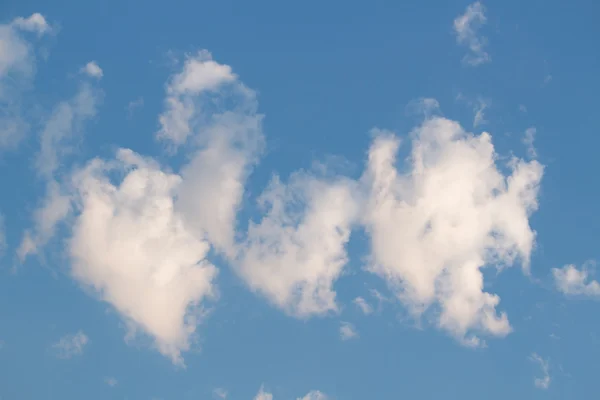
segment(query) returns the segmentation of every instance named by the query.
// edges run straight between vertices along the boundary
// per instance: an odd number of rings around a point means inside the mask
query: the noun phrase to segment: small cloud
[[[537,158],[537,152],[534,146],[534,141],[536,132],[536,128],[534,127],[529,127],[525,132],[524,139],[523,137],[523,142],[527,148],[527,152],[529,157],[533,159]]]
[[[99,79],[103,77],[103,71],[99,66],[96,61],[89,61],[81,70],[81,71],[89,76],[94,78]]]
[[[521,104],[520,106],[519,104],[519,111],[523,113],[526,113],[527,111],[527,107],[525,105]]]
[[[369,315],[373,312],[373,308],[368,304],[364,298],[360,297],[356,297],[353,301],[353,302],[365,315]]]
[[[228,391],[222,388],[217,388],[213,390],[213,397],[216,399],[226,399],[228,395]]]
[[[439,102],[434,98],[427,98],[423,97],[411,101],[408,103],[406,108],[407,112],[415,114],[422,114],[427,118],[431,117],[435,113],[439,112],[440,106]]]
[[[600,284],[598,281],[590,279],[590,268],[595,263],[589,262],[585,264],[579,270],[575,265],[571,264],[565,266],[559,269],[557,268],[552,269],[552,272],[556,287],[561,293],[569,295],[593,297],[597,298],[600,297]]]
[[[143,107],[144,103],[144,98],[139,96],[136,100],[132,101],[129,102],[127,106],[128,118],[132,117],[134,111],[139,108]]]
[[[64,336],[56,343],[51,346],[56,352],[57,358],[67,359],[83,354],[83,349],[89,341],[89,338],[81,331],[76,332],[78,333],[73,334],[69,334]]]
[[[476,66],[490,61],[491,57],[484,49],[487,43],[487,38],[483,37],[478,34],[479,29],[486,23],[487,19],[485,15],[485,9],[480,2],[475,2],[467,7],[465,13],[457,17],[454,21],[454,30],[456,35],[456,39],[459,44],[467,46],[471,52],[463,58],[463,63],[472,66]]]
[[[41,36],[46,33],[51,31],[51,29],[43,15],[39,13],[35,13],[27,18],[19,17],[13,20],[12,23],[13,26],[24,31],[34,32]]]
[[[356,338],[359,336],[353,325],[347,322],[341,322],[340,331],[340,335],[342,340],[348,340]]]
[[[273,395],[270,393],[265,391],[264,386],[261,386],[258,393],[257,394],[254,398],[254,400],[273,400]]]
[[[551,74],[547,74],[544,79],[544,83],[543,81],[544,86],[551,82],[553,78]]]
[[[545,390],[548,389],[551,382],[551,379],[549,375],[549,364],[548,360],[543,360],[538,354],[534,353],[530,357],[531,361],[539,364],[541,368],[542,372],[542,377],[536,377],[534,380],[534,384],[537,388]]]
[[[113,377],[106,377],[104,381],[108,386],[113,387],[117,385],[118,383],[117,379]]]
[[[301,398],[296,399],[299,400],[327,400],[328,398],[325,394],[317,390],[313,390]]]
[[[553,333],[552,333],[548,336],[552,339],[556,340],[560,340],[560,337],[557,335]]]
[[[477,127],[488,122],[485,119],[484,111],[489,107],[489,102],[484,101],[486,100],[479,99],[477,103],[474,107],[475,117],[474,115],[473,126]]]
[[[0,257],[2,257],[3,256],[7,246],[6,244],[5,229],[4,218],[2,214],[0,214]]]

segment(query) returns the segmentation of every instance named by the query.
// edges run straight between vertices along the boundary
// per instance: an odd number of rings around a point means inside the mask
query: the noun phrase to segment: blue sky
[[[596,107],[599,89],[598,4],[590,0],[506,2],[286,2],[94,1],[7,1],[0,5],[0,353],[0,399],[248,399],[252,400],[475,399],[591,399],[600,357],[599,280],[596,271],[600,233]]]

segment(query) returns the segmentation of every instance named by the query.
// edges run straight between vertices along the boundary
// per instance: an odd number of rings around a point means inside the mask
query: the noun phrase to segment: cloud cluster
[[[499,296],[484,291],[483,267],[508,266],[520,261],[526,271],[536,235],[529,225],[529,216],[537,207],[537,191],[544,169],[537,161],[511,160],[503,174],[489,133],[474,135],[464,130],[457,122],[430,113],[440,105],[432,98],[423,102],[425,121],[410,134],[410,155],[405,161],[395,159],[401,143],[395,133],[374,129],[363,175],[355,180],[326,171],[297,171],[284,180],[275,175],[258,200],[262,215],[250,221],[244,233],[236,228],[248,176],[261,155],[265,140],[255,92],[245,86],[229,66],[216,62],[206,50],[186,57],[182,66],[167,82],[164,111],[158,117],[160,128],[156,134],[168,155],[181,152],[184,160],[175,170],[130,149],[119,149],[112,159],[94,159],[72,173],[61,167],[85,122],[95,115],[100,95],[88,78],[102,78],[102,69],[93,61],[82,69],[88,77],[75,97],[57,106],[42,131],[36,169],[47,184],[47,193],[34,217],[34,228],[26,234],[18,253],[21,258],[36,252],[54,235],[57,224],[65,222],[70,232],[67,242],[71,276],[120,313],[129,328],[129,335],[147,334],[161,353],[183,366],[182,353],[194,344],[197,326],[207,311],[206,301],[216,298],[218,268],[213,263],[212,253],[222,255],[250,288],[290,316],[305,318],[340,312],[334,286],[348,263],[347,245],[354,230],[363,228],[370,242],[367,270],[383,279],[416,319],[427,312],[437,326],[468,345],[479,345],[481,335],[503,336],[512,331],[506,314],[498,311]],[[345,324],[339,333],[345,338],[357,337],[352,325]],[[374,311],[363,298],[354,301],[365,315]],[[455,24],[463,29],[471,29],[469,19]]]
[[[261,116],[256,113],[255,95],[232,75],[227,90],[217,91],[217,79],[214,70],[231,70],[211,60],[209,52],[201,52],[195,57],[188,57],[181,73],[175,75],[167,89],[167,98],[178,95],[177,100],[185,103],[188,117],[184,134],[176,124],[158,134],[161,139],[169,139],[176,144],[185,144],[177,139],[184,136],[191,141],[185,145],[188,160],[177,173],[129,149],[119,149],[114,159],[94,159],[73,173],[57,176],[57,160],[62,160],[78,122],[93,115],[93,96],[88,96],[84,85],[75,100],[59,105],[42,134],[38,170],[48,181],[48,193],[41,207],[34,215],[34,234],[27,232],[19,251],[21,257],[37,251],[52,235],[58,222],[67,221],[71,232],[68,244],[72,276],[114,307],[128,324],[130,336],[140,333],[151,336],[158,350],[178,364],[183,365],[182,351],[188,350],[193,343],[196,327],[206,312],[204,301],[217,295],[214,284],[218,269],[206,259],[211,249],[233,255],[237,248],[234,244],[236,215],[243,193],[245,179],[261,148]],[[160,120],[179,118],[167,100],[167,107]],[[203,99],[203,90],[211,90],[212,99]],[[204,105],[219,103],[209,111]]]
[[[485,7],[479,1],[470,5],[466,8],[465,13],[457,17],[454,21],[453,27],[456,35],[456,41],[460,44],[468,47],[469,53],[462,58],[464,63],[471,66],[477,66],[491,61],[490,55],[484,50],[488,40],[483,36],[479,35],[479,30],[487,21],[485,14]]]

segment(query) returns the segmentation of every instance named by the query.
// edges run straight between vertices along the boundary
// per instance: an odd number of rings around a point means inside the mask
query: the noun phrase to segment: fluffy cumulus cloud
[[[253,289],[261,293],[275,305],[292,316],[305,317],[338,311],[333,285],[347,261],[346,245],[359,211],[359,202],[356,197],[357,189],[356,183],[344,178],[322,178],[304,173],[295,173],[287,184],[283,184],[278,178],[274,178],[269,187],[260,197],[259,202],[266,212],[259,223],[250,223],[246,242],[241,245],[237,259],[238,271]]]
[[[11,25],[22,30],[37,33],[38,35],[42,35],[50,32],[51,28],[44,17],[44,16],[39,13],[35,13],[28,17],[29,18],[18,17],[14,20]]]
[[[161,127],[158,136],[177,145],[183,145],[193,132],[197,117],[195,105],[201,95],[208,95],[217,91],[224,85],[228,83],[236,82],[237,78],[230,66],[217,63],[212,58],[210,52],[202,51],[195,55],[188,57],[181,72],[173,76],[167,87],[166,109],[159,119]]]
[[[53,350],[55,351],[58,358],[68,359],[83,354],[84,347],[88,344],[89,340],[86,334],[79,330],[76,334],[68,334],[59,339],[60,340],[52,345]]]
[[[219,89],[218,71],[231,71],[229,67],[215,63],[205,51],[196,57],[188,57],[181,71],[171,79],[167,91],[168,99],[178,92],[187,104],[190,118],[187,125],[189,140],[185,147],[187,161],[177,173],[129,149],[119,149],[114,159],[95,159],[72,174],[61,174],[57,160],[63,159],[78,122],[92,114],[91,99],[83,90],[74,101],[59,106],[42,134],[38,168],[41,176],[48,180],[48,193],[36,215],[34,233],[27,232],[19,253],[22,257],[35,251],[51,237],[58,222],[67,221],[71,232],[68,251],[71,258],[71,275],[116,309],[127,323],[130,337],[139,332],[153,338],[157,350],[183,366],[182,352],[193,346],[197,324],[206,312],[205,301],[216,294],[214,282],[218,269],[206,259],[211,248],[233,257],[236,251],[235,232],[236,213],[243,195],[244,182],[262,147],[261,116],[256,112],[257,106],[254,92],[247,88],[231,73],[227,88]],[[160,137],[178,144],[173,128],[167,131],[175,137]],[[164,116],[173,113],[168,101]],[[209,99],[204,97],[206,90],[211,91]]]
[[[535,236],[527,220],[537,206],[537,189],[544,168],[537,162],[514,159],[508,166],[511,173],[506,177],[496,165],[496,157],[489,133],[474,136],[449,119],[432,116],[439,104],[433,98],[421,101],[425,122],[412,133],[412,150],[407,172],[400,173],[395,164],[400,141],[390,132],[375,131],[363,178],[354,180],[324,171],[299,171],[283,181],[276,175],[258,199],[261,215],[249,222],[246,233],[236,229],[246,182],[265,145],[255,92],[245,86],[229,66],[215,62],[205,50],[186,57],[181,68],[167,81],[164,111],[160,115],[157,136],[168,154],[183,153],[183,164],[174,170],[129,149],[119,149],[113,159],[94,159],[72,173],[61,166],[80,136],[83,124],[95,115],[100,96],[91,78],[100,78],[103,70],[92,61],[82,71],[89,75],[74,98],[58,104],[42,131],[36,165],[39,175],[47,184],[47,193],[34,217],[34,227],[26,233],[18,253],[21,258],[36,252],[55,234],[57,224],[64,221],[69,229],[68,249],[73,277],[120,313],[132,334],[141,333],[151,337],[158,351],[182,366],[183,353],[194,344],[197,326],[206,312],[206,301],[216,296],[215,278],[219,272],[208,256],[214,252],[225,257],[248,287],[291,316],[302,318],[339,312],[334,285],[348,261],[347,246],[353,228],[364,227],[371,244],[369,270],[383,278],[416,317],[434,307],[438,325],[466,343],[478,344],[477,334],[506,335],[511,329],[506,314],[496,312],[499,297],[484,291],[481,268],[490,265],[510,265],[520,258],[526,269]],[[374,311],[364,299],[357,298],[354,303],[367,315]],[[339,331],[346,339],[357,335],[349,323]]]
[[[257,162],[263,147],[262,115],[258,113],[255,93],[240,82],[229,66],[219,64],[212,60],[209,52],[203,51],[194,57],[188,57],[182,71],[174,76],[167,87],[166,111],[159,117],[162,129],[157,136],[174,145],[181,145],[191,136],[191,142],[187,147],[191,152],[190,161],[181,170],[183,182],[178,190],[176,208],[185,214],[190,225],[197,235],[206,236],[220,252],[233,257],[236,216],[243,197],[245,182],[253,165]],[[185,107],[185,119],[178,106],[173,107],[174,102]]]
[[[87,75],[94,78],[99,79],[103,77],[103,71],[97,63],[96,61],[90,61],[83,67],[81,71]]]
[[[570,264],[560,268],[554,268],[552,272],[556,287],[559,291],[567,295],[594,297],[595,298],[600,298],[600,284],[598,281],[591,279],[590,269],[591,263],[587,263],[580,270],[574,265]]]
[[[14,148],[23,138],[28,129],[28,125],[21,115],[21,93],[29,88],[35,71],[35,56],[32,41],[36,38],[31,38],[26,34],[31,32],[36,33],[40,36],[50,31],[49,25],[41,14],[36,13],[27,18],[19,17],[7,24],[0,24],[0,150]]]
[[[526,270],[536,234],[530,227],[528,217],[537,208],[537,192],[544,168],[537,162],[514,159],[508,164],[511,174],[505,177],[496,165],[496,155],[488,132],[477,136],[466,132],[457,122],[433,116],[412,132],[412,151],[407,164],[408,170],[401,173],[396,166],[396,155],[401,141],[390,132],[376,132],[376,137],[369,151],[367,169],[362,182],[369,187],[369,197],[363,216],[363,222],[371,239],[371,271],[385,279],[414,316],[418,316],[436,304],[437,324],[465,343],[475,345],[480,343],[477,333],[503,336],[512,331],[507,316],[495,310],[500,300],[498,296],[484,291],[482,268],[489,265],[510,265],[519,259]]]
[[[467,7],[464,14],[457,17],[454,21],[453,27],[456,35],[456,39],[458,43],[465,46],[469,49],[469,53],[463,58],[463,62],[468,65],[475,66],[488,62],[492,59],[485,50],[487,39],[479,34],[479,29],[486,23],[487,19],[485,15],[485,7],[479,2],[475,2]]]
[[[218,271],[206,259],[211,244],[191,233],[185,225],[183,216],[175,211],[173,196],[182,180],[180,176],[163,172],[157,164],[125,149],[118,151],[117,159],[111,162],[95,160],[73,178],[77,214],[70,243],[70,254],[72,258],[72,275],[80,282],[95,289],[103,299],[114,306],[129,324],[133,332],[139,330],[152,336],[160,352],[168,356],[176,363],[182,363],[181,351],[190,348],[190,339],[202,314],[201,301],[213,293],[212,282]],[[111,172],[124,177],[117,185],[111,181]]]

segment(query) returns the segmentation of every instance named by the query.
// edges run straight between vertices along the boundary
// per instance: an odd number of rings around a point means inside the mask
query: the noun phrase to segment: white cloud
[[[42,201],[40,207],[33,213],[34,227],[32,231],[26,231],[17,252],[18,257],[22,263],[28,255],[36,254],[47,242],[53,236],[57,224],[67,216],[70,210],[70,199],[56,180],[56,175],[77,145],[83,132],[84,123],[96,115],[98,105],[101,99],[101,92],[86,83],[82,83],[76,95],[71,99],[58,104],[46,122],[40,136],[40,149],[35,161],[35,166],[38,173],[47,183],[46,194]]]
[[[107,385],[111,387],[115,387],[118,383],[118,381],[116,378],[112,377],[106,377],[105,380],[104,380]]]
[[[178,188],[176,209],[185,215],[191,229],[198,235],[207,237],[218,250],[233,257],[236,217],[243,195],[245,182],[251,168],[257,161],[264,142],[261,123],[263,116],[257,113],[256,94],[239,82],[230,67],[211,61],[209,52],[200,52],[197,58],[188,58],[181,73],[172,78],[168,90],[168,100],[176,94],[186,103],[186,112],[189,117],[183,130],[175,129],[173,125],[164,125],[164,119],[174,120],[179,118],[169,105],[160,118],[163,125],[162,136],[177,145],[185,142],[190,134],[194,133],[192,147],[196,152],[190,156],[190,162],[180,171],[184,183]],[[203,91],[211,91],[211,100],[205,97]],[[229,85],[218,90],[224,82]]]
[[[89,338],[81,331],[76,332],[78,333],[72,334],[68,334],[62,337],[59,341],[52,345],[53,350],[55,351],[58,358],[68,359],[82,354],[84,347],[88,344]]]
[[[57,224],[61,221],[66,218],[71,208],[69,197],[63,193],[58,183],[54,181],[50,181],[47,187],[47,191],[40,207],[34,211],[33,219],[34,221],[34,229],[26,231],[17,252],[18,257],[21,263],[30,255],[37,254],[40,248],[44,246],[47,242],[54,234]]]
[[[0,24],[0,149],[13,149],[21,142],[30,127],[21,115],[21,95],[31,84],[35,69],[35,59],[32,44],[21,35],[22,30],[37,31],[40,35],[49,30],[44,17],[37,13],[27,18],[18,17],[9,24]]]
[[[101,94],[97,89],[86,83],[82,83],[77,93],[72,99],[59,103],[54,109],[51,116],[46,122],[43,130],[40,136],[40,150],[37,156],[35,165],[40,174],[47,178],[51,178],[59,167],[61,162],[65,157],[73,152],[73,146],[77,144],[79,137],[82,133],[83,127],[83,123],[96,115],[98,106],[101,99]]]
[[[18,17],[12,21],[12,26],[22,30],[37,33],[38,35],[42,35],[51,31],[51,28],[47,22],[44,16],[39,13],[35,13],[28,17],[29,18]]]
[[[476,66],[490,61],[491,57],[484,49],[487,43],[487,39],[478,33],[479,29],[486,23],[487,19],[485,15],[485,8],[480,2],[476,2],[468,6],[464,14],[457,17],[454,21],[454,29],[458,43],[467,46],[470,51],[463,59],[464,63],[472,66]]]
[[[260,390],[254,398],[254,400],[273,400],[273,395],[270,393],[265,391],[263,386],[261,386]]]
[[[325,394],[319,391],[315,390],[311,391],[301,398],[297,398],[297,400],[326,400],[329,398]],[[254,400],[273,400],[274,398],[272,394],[264,390],[264,387],[261,387],[258,394],[254,398]]]
[[[308,393],[308,394],[301,398],[298,398],[298,400],[327,400],[328,398],[325,394],[319,391],[312,391]]]
[[[340,327],[340,336],[342,340],[346,340],[358,338],[358,333],[355,328],[351,323],[345,322],[341,322]]]
[[[235,258],[235,227],[237,210],[242,199],[245,180],[262,147],[261,115],[256,113],[257,105],[254,93],[239,82],[230,82],[227,90],[217,91],[216,80],[203,81],[180,77],[198,69],[199,60],[188,58],[182,72],[170,81],[174,87],[191,86],[186,94],[193,120],[203,120],[195,126],[193,140],[186,148],[188,163],[183,165],[179,173],[168,172],[150,158],[145,158],[127,149],[119,149],[115,160],[93,160],[73,174],[71,181],[63,179],[49,195],[38,220],[51,223],[38,223],[37,235],[25,236],[23,253],[34,251],[40,244],[36,237],[48,238],[54,230],[42,228],[55,226],[62,218],[68,221],[71,228],[69,251],[72,261],[71,274],[81,283],[94,289],[103,300],[111,304],[124,318],[130,328],[129,337],[139,332],[149,335],[161,353],[171,358],[174,363],[183,365],[182,352],[188,350],[192,344],[198,322],[205,312],[205,300],[216,294],[213,281],[218,271],[206,258],[211,248]],[[68,129],[46,129],[51,133],[43,136],[40,160],[41,171],[51,182],[65,147]],[[191,95],[202,88],[211,88],[213,98],[205,104]],[[208,65],[219,70],[229,70],[218,67],[212,60]]]
[[[542,377],[536,377],[534,380],[534,384],[537,388],[545,390],[548,389],[551,382],[551,379],[549,373],[549,364],[548,360],[543,360],[538,354],[534,353],[529,357],[531,361],[539,364],[542,371]]]
[[[268,210],[259,223],[250,223],[247,240],[241,248],[238,258],[238,270],[251,288],[263,294],[274,304],[293,316],[306,317],[338,310],[332,285],[340,275],[347,259],[345,246],[349,239],[351,229],[360,208],[356,198],[357,187],[354,182],[342,178],[329,180],[317,178],[305,173],[295,173],[286,186],[276,177],[259,199],[262,207]]]
[[[439,103],[437,99],[431,98],[423,98],[425,97],[410,101],[408,105],[407,104],[407,109],[410,113],[421,114],[426,117],[430,117],[435,113],[439,112],[440,107]]]
[[[364,313],[362,314],[368,315],[372,313],[373,312],[373,308],[368,304],[364,298],[360,297],[356,297],[353,301],[353,303]]]
[[[178,364],[184,364],[180,353],[190,348],[190,340],[202,315],[202,301],[213,294],[212,282],[218,270],[206,260],[210,244],[190,232],[185,225],[183,216],[175,211],[173,196],[182,180],[180,176],[163,172],[152,160],[145,159],[129,150],[121,149],[115,162],[106,162],[96,159],[74,177],[73,184],[78,215],[75,222],[70,247],[72,262],[72,274],[79,282],[96,290],[103,300],[113,305],[127,321],[132,331],[140,330],[154,338],[158,350]],[[112,183],[110,176],[115,172],[124,177],[119,184]]]
[[[519,257],[526,272],[535,237],[527,218],[537,207],[538,187],[544,168],[535,161],[511,160],[511,176],[504,176],[495,165],[496,155],[488,132],[477,136],[465,132],[459,124],[444,118],[436,117],[428,119],[412,133],[412,153],[407,162],[411,169],[402,174],[395,167],[400,142],[392,133],[379,132],[369,152],[368,168],[362,180],[370,192],[363,222],[371,239],[372,264],[370,270],[385,279],[414,316],[419,316],[433,305],[439,306],[438,325],[466,344],[477,345],[481,343],[476,334],[506,335],[512,330],[505,313],[497,314],[496,307],[500,300],[498,296],[484,292],[481,268],[490,265],[512,265]]]
[[[483,124],[487,123],[484,112],[488,108],[489,104],[485,101],[481,99],[479,99],[479,100],[474,108],[475,115],[474,118],[473,123],[473,127],[476,128]]]
[[[529,127],[525,132],[524,139],[523,137],[523,142],[525,145],[527,149],[528,156],[531,158],[537,158],[537,152],[534,146],[534,141],[536,133],[536,128],[534,127]]]
[[[228,395],[228,391],[222,388],[217,388],[213,390],[213,397],[215,398],[222,399],[226,399]]]
[[[128,117],[131,118],[135,110],[144,106],[144,98],[140,96],[135,100],[129,102],[127,106]]]
[[[568,295],[576,295],[594,297],[600,297],[600,284],[598,281],[590,279],[589,264],[584,265],[581,270],[577,269],[575,265],[570,264],[559,269],[554,267],[552,271],[557,289],[561,292]]]
[[[82,67],[81,71],[89,76],[94,78],[99,79],[103,77],[103,71],[99,66],[96,61],[90,61],[83,67]]]
[[[193,56],[188,57],[181,72],[173,76],[167,87],[166,111],[159,118],[161,128],[158,134],[159,138],[171,141],[176,146],[182,145],[193,132],[192,120],[195,112],[195,107],[194,103],[200,95],[206,92],[214,92],[224,84],[234,82],[237,78],[229,66],[214,62],[210,53],[204,50]]]

